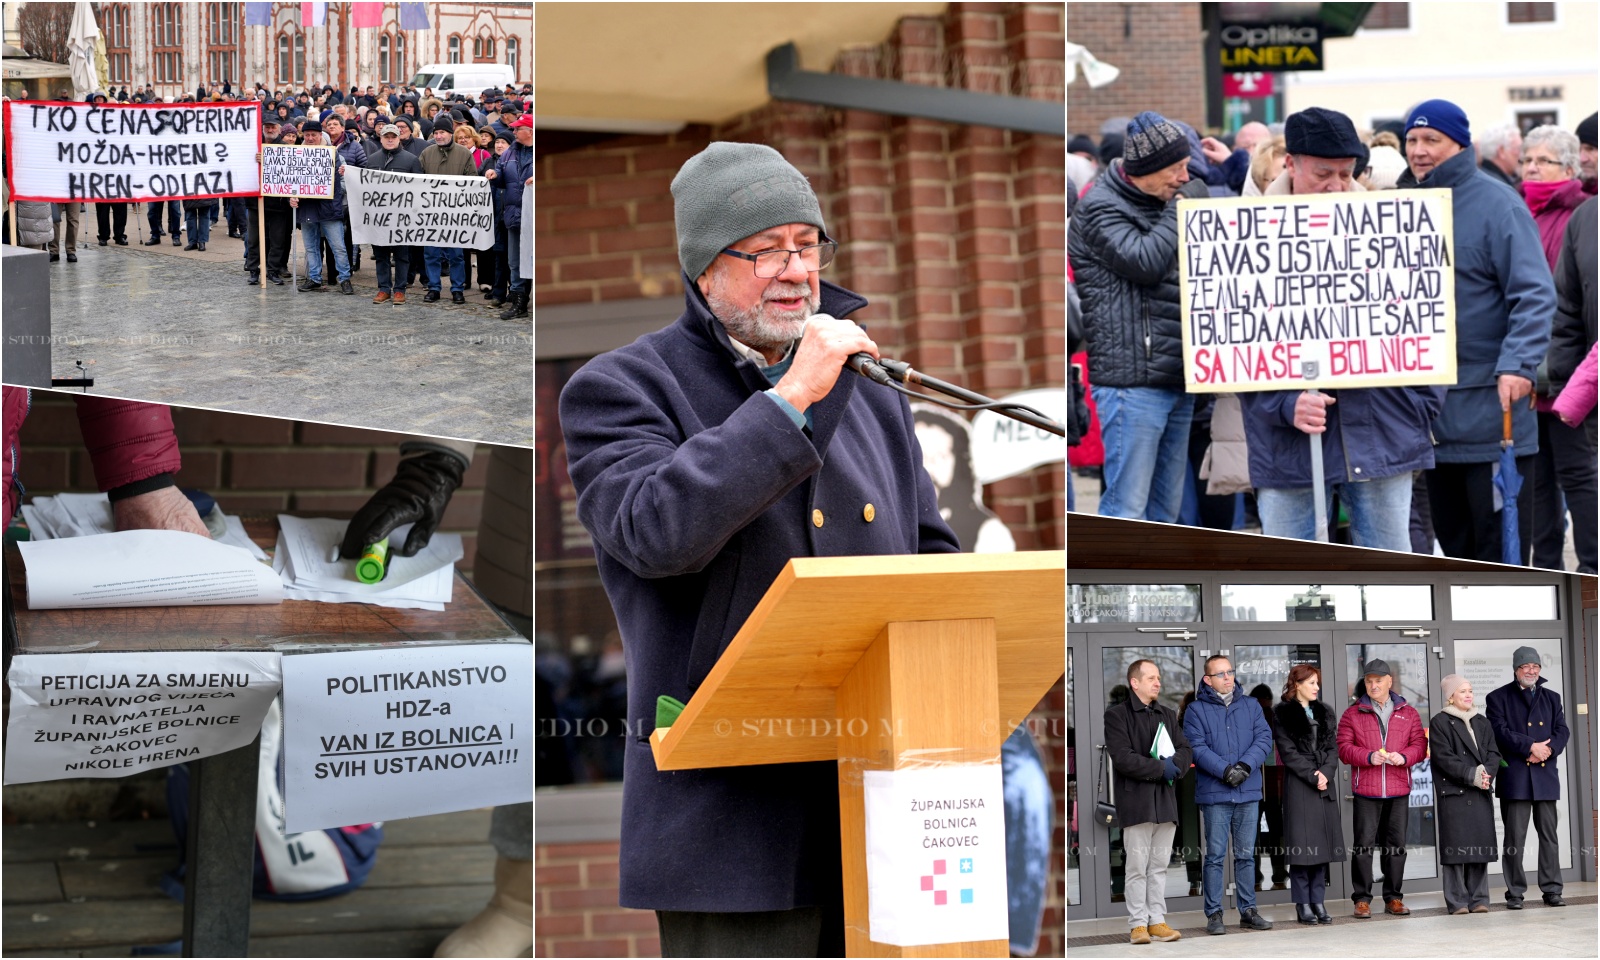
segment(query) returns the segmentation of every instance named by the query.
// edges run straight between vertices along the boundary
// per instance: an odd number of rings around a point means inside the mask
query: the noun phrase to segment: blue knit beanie
[[[1446,100],[1435,99],[1422,102],[1412,109],[1406,120],[1405,132],[1420,127],[1430,128],[1443,134],[1465,148],[1471,148],[1472,140],[1468,118],[1458,105]]]

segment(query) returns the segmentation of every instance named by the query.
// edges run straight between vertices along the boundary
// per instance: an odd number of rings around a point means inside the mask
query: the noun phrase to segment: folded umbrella
[[[1518,496],[1522,486],[1522,479],[1517,470],[1515,448],[1512,438],[1511,412],[1508,408],[1503,415],[1503,437],[1499,468],[1493,482],[1502,495],[1503,504],[1501,513],[1502,535],[1502,563],[1521,565],[1518,502]]]

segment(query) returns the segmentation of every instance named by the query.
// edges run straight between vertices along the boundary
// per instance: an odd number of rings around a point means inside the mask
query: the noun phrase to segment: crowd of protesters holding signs
[[[1069,341],[1087,373],[1070,459],[1075,467],[1101,469],[1103,515],[1233,529],[1252,506],[1264,534],[1323,539],[1344,514],[1350,543],[1560,569],[1569,522],[1579,572],[1596,572],[1596,420],[1595,415],[1596,119],[1593,114],[1572,130],[1497,128],[1474,140],[1468,116],[1453,102],[1431,98],[1409,109],[1405,123],[1362,137],[1343,113],[1314,106],[1289,115],[1278,133],[1257,122],[1239,130],[1232,147],[1151,111],[1107,123],[1100,143],[1081,133],[1069,142]]]
[[[523,205],[533,174],[531,84],[467,94],[399,86],[237,91],[225,82],[166,103],[147,88],[92,94],[76,104],[65,92],[53,101],[6,101],[6,188],[17,222],[6,226],[7,241],[48,248],[51,261],[77,263],[83,205],[93,207],[99,245],[126,245],[129,208],[143,202],[150,233],[142,243],[205,251],[212,225],[226,218],[228,237],[244,240],[243,267],[247,285],[261,285],[264,236],[266,283],[281,286],[300,273],[299,291],[337,290],[352,296],[351,274],[361,269],[362,244],[370,245],[379,289],[374,304],[405,304],[407,287],[424,286],[423,301],[441,300],[447,273],[451,302],[463,305],[475,275],[479,293],[509,321],[530,316],[531,278],[525,274]],[[297,226],[303,242],[304,265],[289,263]],[[363,197],[351,198],[346,192],[356,176],[364,177]]]

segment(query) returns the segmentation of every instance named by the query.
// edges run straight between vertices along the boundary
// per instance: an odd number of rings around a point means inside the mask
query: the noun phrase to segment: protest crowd
[[[379,290],[374,304],[405,304],[407,288],[424,286],[424,302],[438,301],[447,291],[453,303],[463,304],[476,279],[479,294],[509,321],[530,316],[531,278],[520,275],[523,193],[533,182],[532,84],[485,89],[475,94],[395,84],[271,91],[260,84],[245,92],[226,82],[206,85],[170,103],[181,105],[260,103],[260,144],[331,146],[337,156],[331,197],[263,196],[266,283],[283,286],[298,272],[300,292],[335,290],[353,296],[352,274],[362,269],[362,249],[354,240],[344,174],[355,167],[390,173],[482,177],[489,185],[493,212],[493,245],[487,249],[421,244],[398,246],[368,244]],[[143,202],[92,201],[98,245],[128,245],[127,223],[131,208],[150,225],[145,245],[170,244],[204,252],[212,226],[226,219],[227,236],[244,240],[243,271],[252,287],[263,282],[256,195],[147,200]],[[17,238],[22,246],[47,247],[52,261],[77,262],[84,203],[17,202]],[[92,93],[84,100],[95,105],[163,104],[148,85],[142,89]],[[295,229],[299,228],[305,252],[304,268],[289,263]],[[71,101],[71,93],[62,91],[56,100]]]
[[[1338,111],[1310,106],[1271,126],[1253,122],[1221,140],[1151,111],[1107,121],[1097,136],[1076,133],[1068,144],[1069,349],[1086,372],[1068,458],[1075,469],[1102,478],[1101,515],[1235,530],[1257,519],[1264,534],[1313,539],[1311,435],[1320,435],[1329,518],[1348,517],[1348,542],[1373,547],[1482,560],[1510,560],[1560,570],[1569,523],[1579,572],[1596,572],[1596,115],[1567,130],[1555,126],[1482,128],[1449,100],[1429,98],[1408,109],[1405,121],[1362,132]],[[1186,379],[1183,328],[1185,289],[1180,288],[1179,202],[1186,199],[1429,190],[1451,192],[1456,379],[1450,384],[1197,393]],[[1499,463],[1512,448],[1521,491],[1502,493]],[[1514,538],[1502,532],[1506,496],[1515,500]]]

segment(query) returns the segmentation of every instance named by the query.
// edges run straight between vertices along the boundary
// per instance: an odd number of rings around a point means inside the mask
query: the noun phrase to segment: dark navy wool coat
[[[1515,680],[1489,693],[1486,699],[1486,713],[1504,761],[1508,764],[1497,779],[1495,795],[1503,799],[1544,801],[1560,799],[1557,765],[1570,736],[1559,694],[1546,688],[1547,680],[1541,676],[1531,690],[1523,690]],[[1550,739],[1551,756],[1544,762],[1530,764],[1527,759],[1533,743]]]
[[[674,324],[586,363],[563,389],[559,408],[580,520],[594,538],[600,576],[618,619],[628,668],[628,747],[625,760],[620,892],[623,907],[682,911],[768,911],[838,902],[840,853],[836,763],[824,762],[658,773],[648,743],[660,694],[688,701],[785,563],[792,557],[956,552],[957,540],[939,515],[934,487],[924,468],[908,404],[900,395],[845,372],[827,397],[811,407],[812,433],[798,427],[764,391],[771,386],[754,361],[734,357],[724,327],[712,316],[692,279],[685,277],[686,311]],[[824,281],[820,310],[841,318],[865,305],[865,299]]]

